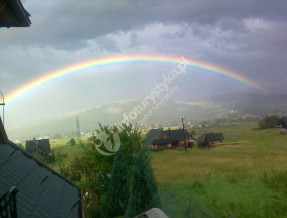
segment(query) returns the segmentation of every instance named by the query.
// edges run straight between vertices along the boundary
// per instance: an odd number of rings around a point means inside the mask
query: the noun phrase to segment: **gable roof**
[[[168,135],[171,139],[176,141],[180,141],[184,140],[184,136],[183,131],[182,129],[178,129],[174,130],[166,130],[165,129],[164,134]],[[189,132],[185,129],[185,136],[186,138],[190,136]]]
[[[154,145],[160,142],[161,143],[164,141],[159,141],[153,142],[158,139],[161,138],[161,140],[167,139],[170,141],[167,143],[172,143],[176,141],[183,141],[184,139],[183,131],[182,129],[170,130],[171,129],[163,131],[162,129],[151,129],[147,134],[144,140],[145,143]],[[185,128],[185,135],[186,139],[191,136],[187,130]],[[159,136],[163,136],[167,138],[162,138]],[[166,141],[165,142],[166,144]]]
[[[30,26],[31,22],[29,18],[30,14],[26,11],[22,4],[20,0],[0,0],[0,27],[26,27]]]
[[[152,144],[153,141],[158,137],[162,130],[160,129],[151,129],[147,134],[144,140],[143,141],[148,144]]]
[[[195,140],[199,142],[216,141],[223,141],[224,139],[224,137],[222,133],[205,133],[203,134],[198,138]]]
[[[0,197],[4,195],[10,188],[14,186],[18,189],[18,193],[16,194],[17,204],[17,211],[18,217],[65,217],[82,217],[81,198],[81,192],[80,188],[35,158],[27,152],[9,140],[5,142],[0,141]],[[2,123],[0,123],[1,129],[4,129]]]

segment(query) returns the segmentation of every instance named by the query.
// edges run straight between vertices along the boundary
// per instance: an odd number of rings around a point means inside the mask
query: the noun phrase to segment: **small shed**
[[[32,154],[34,153],[38,153],[44,156],[48,156],[50,152],[50,146],[49,139],[37,139],[39,140],[34,139],[32,140],[27,140],[26,143],[25,147],[26,151]]]
[[[222,133],[205,133],[203,134],[198,138],[196,140],[199,148],[205,148],[211,146],[212,144],[221,143],[224,139],[224,137]]]

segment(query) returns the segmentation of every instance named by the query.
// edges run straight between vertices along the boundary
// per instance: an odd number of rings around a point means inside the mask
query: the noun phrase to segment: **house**
[[[26,27],[30,26],[31,22],[29,18],[30,15],[25,9],[20,1],[21,0],[0,0],[0,10],[1,8],[0,15],[0,27],[8,27],[6,28],[13,27]]]
[[[222,133],[205,133],[203,134],[198,138],[196,140],[199,148],[207,148],[209,147],[213,144],[215,144],[223,141],[224,139],[224,137]]]
[[[151,129],[147,134],[143,140],[144,143],[150,145],[152,144],[153,140],[155,140],[161,132],[163,130],[161,129]]]
[[[1,118],[0,119],[0,217],[27,217],[48,217],[82,217],[81,191],[80,188],[32,156],[32,155],[9,140],[4,129]]]
[[[50,152],[50,146],[49,139],[40,139],[36,140],[35,138],[32,140],[28,140],[26,141],[25,150],[30,153],[32,154],[34,153],[38,153],[44,156],[48,156]]]
[[[173,140],[169,139],[155,139],[155,141],[154,139],[149,147],[152,150],[163,150],[167,149],[172,148],[172,146]]]
[[[287,124],[287,117],[282,117],[280,120],[280,134],[286,134]]]
[[[187,146],[192,147],[192,142],[191,144],[190,139],[192,139],[192,136],[186,129],[184,134],[182,129],[170,130],[157,129],[153,129],[148,132],[148,133],[144,140],[145,143],[148,144],[150,149],[153,150],[161,150],[173,148],[177,148],[181,146]]]
[[[181,146],[185,146],[185,144],[189,144],[188,143],[192,137],[192,136],[185,128],[185,134],[184,134],[182,129],[170,130],[171,129],[163,131],[165,132],[163,133],[168,136],[168,138],[172,139],[173,141],[173,142],[172,146],[175,147]]]

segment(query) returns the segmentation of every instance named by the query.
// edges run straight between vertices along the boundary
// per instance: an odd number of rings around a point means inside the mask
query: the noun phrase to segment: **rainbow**
[[[7,103],[19,97],[26,92],[47,82],[70,74],[80,72],[89,69],[110,65],[141,62],[139,63],[145,62],[150,63],[150,62],[178,64],[182,62],[182,58],[178,57],[155,55],[131,55],[129,56],[116,56],[85,61],[54,70],[23,85],[17,89],[13,91],[6,96],[6,103]],[[231,70],[226,69],[209,63],[188,58],[184,57],[188,62],[189,66],[206,71],[207,71],[226,77],[247,85],[256,89],[261,89],[259,85],[252,81],[248,78],[242,75]],[[190,69],[188,72],[192,72]]]

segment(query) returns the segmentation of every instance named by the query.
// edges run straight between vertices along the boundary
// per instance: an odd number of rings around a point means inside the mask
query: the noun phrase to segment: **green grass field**
[[[242,124],[201,129],[197,130],[196,138],[203,132],[222,132],[226,139],[224,143],[209,149],[198,149],[197,147],[190,149],[186,152],[183,150],[170,150],[152,153],[153,166],[155,175],[160,188],[169,190],[186,201],[187,207],[190,197],[204,205],[220,217],[227,217],[229,213],[236,217],[287,217],[287,136],[285,135],[280,135],[278,129],[256,130],[256,123],[251,124]],[[239,139],[237,143],[232,142],[234,135],[238,135]]]
[[[173,217],[184,217],[183,214],[188,214],[189,200],[190,198],[206,207],[219,217],[227,217],[229,213],[236,217],[287,217],[287,135],[280,135],[278,129],[257,130],[257,123],[241,123],[237,124],[196,129],[196,133],[195,137],[199,137],[203,132],[222,132],[225,137],[224,143],[209,149],[199,149],[196,147],[186,150],[169,150],[157,152],[152,152],[152,161],[154,172],[159,186],[162,191],[169,190],[176,198],[173,205]],[[60,163],[67,165],[74,157],[83,151],[79,146],[67,146],[68,139],[64,140],[51,140],[51,147],[55,150],[56,158],[58,154],[64,155]],[[51,166],[58,171],[59,165],[57,162]],[[234,135],[238,135],[238,140],[235,144],[234,140]],[[183,213],[179,210],[186,210]]]

